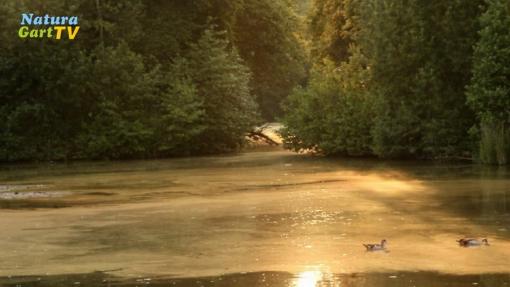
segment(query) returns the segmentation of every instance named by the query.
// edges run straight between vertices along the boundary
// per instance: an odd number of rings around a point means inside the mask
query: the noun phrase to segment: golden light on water
[[[322,272],[318,271],[304,271],[306,272],[301,272],[296,280],[296,282],[295,286],[298,287],[316,287],[318,283],[322,280],[323,275]]]

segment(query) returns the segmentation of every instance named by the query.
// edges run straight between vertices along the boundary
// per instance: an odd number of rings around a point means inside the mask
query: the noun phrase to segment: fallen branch
[[[256,141],[263,141],[271,145],[279,146],[279,143],[275,141],[268,136],[266,135],[259,129],[260,130],[257,130],[249,132],[247,136],[252,139]]]

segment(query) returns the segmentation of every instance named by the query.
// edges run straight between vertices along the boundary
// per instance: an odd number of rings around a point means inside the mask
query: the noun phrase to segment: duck
[[[489,246],[489,243],[487,239],[485,238],[481,240],[472,238],[462,238],[458,240],[457,241],[461,247],[470,247],[481,246],[486,245],[484,246]]]
[[[366,251],[379,251],[386,250],[387,239],[383,239],[380,244],[363,244],[363,245],[366,249]]]

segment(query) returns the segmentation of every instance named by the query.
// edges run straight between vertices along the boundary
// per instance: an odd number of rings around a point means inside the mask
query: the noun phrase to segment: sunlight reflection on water
[[[508,261],[510,246],[510,172],[492,174],[472,166],[453,167],[406,163],[402,165],[367,161],[348,162],[298,156],[284,152],[242,154],[234,156],[88,165],[60,166],[49,169],[14,169],[0,172],[0,192],[43,193],[59,190],[70,191],[70,196],[0,200],[0,226],[5,236],[0,236],[0,275],[49,273],[54,274],[85,273],[97,270],[120,270],[114,275],[130,277],[133,273],[167,275],[169,271],[191,278],[229,273],[237,280],[245,271],[264,272],[277,270],[287,272],[280,285],[230,283],[224,286],[329,286],[351,285],[350,281],[381,280],[395,287],[395,272],[436,272],[460,275],[465,277],[439,277],[438,281],[460,280],[462,284],[479,279],[465,274],[506,274],[510,272]],[[460,248],[455,240],[465,236],[488,237],[491,243],[490,248],[468,250]],[[379,242],[383,237],[391,242],[391,253],[366,253],[362,242]],[[407,276],[425,280],[438,274],[421,273]],[[256,254],[257,261],[247,257],[247,253]],[[372,274],[353,278],[348,274]],[[388,272],[379,276],[373,272]]]
[[[321,271],[305,271],[301,273],[297,277],[295,287],[314,287],[322,280],[323,274]]]

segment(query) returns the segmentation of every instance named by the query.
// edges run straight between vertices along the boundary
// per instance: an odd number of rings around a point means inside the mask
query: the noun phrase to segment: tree
[[[27,160],[32,159],[43,160],[68,158],[74,148],[73,139],[77,134],[89,107],[86,97],[82,97],[83,83],[87,81],[90,65],[88,57],[77,48],[64,44],[48,44],[42,46],[38,43],[26,42],[15,46],[2,54],[0,62],[0,74],[5,75],[0,78],[0,160]]]
[[[373,76],[371,88],[376,101],[376,121],[372,131],[374,138],[373,150],[380,157],[409,157],[428,158],[447,157],[461,154],[468,150],[469,140],[466,131],[472,123],[473,117],[465,103],[465,86],[469,82],[472,51],[472,46],[476,39],[477,24],[476,19],[480,12],[480,1],[375,1],[368,1],[364,13],[359,44],[368,61]]]
[[[289,126],[285,134],[288,145],[294,148],[302,146],[315,147],[326,153],[357,154],[374,154],[380,157],[439,158],[461,155],[469,151],[469,137],[467,131],[473,122],[474,116],[465,103],[465,87],[471,76],[471,58],[478,28],[477,18],[481,11],[481,0],[467,2],[463,1],[374,0],[354,1],[315,1],[314,17],[311,23],[316,41],[314,61],[319,64],[326,58],[332,58],[337,69],[350,72],[334,72],[335,68],[319,69],[319,76],[313,76],[307,88],[293,96],[288,107],[286,119]],[[347,139],[359,146],[360,150],[355,150]],[[349,115],[355,111],[356,117]]]
[[[479,140],[479,155],[482,162],[490,164],[506,164],[510,162],[510,44],[510,7],[507,0],[487,0],[488,7],[486,12],[480,17],[481,29],[479,33],[480,39],[476,45],[474,53],[473,75],[468,90],[468,102],[470,106],[477,114],[478,123],[473,130]]]
[[[324,58],[329,58],[337,63],[348,60],[349,54],[349,46],[353,41],[354,25],[351,13],[353,5],[351,0],[314,0],[312,12],[310,18],[310,30],[312,37],[312,58],[318,61]]]
[[[187,55],[191,71],[191,78],[196,87],[198,95],[203,102],[203,106],[205,113],[204,119],[205,129],[195,141],[194,145],[197,151],[210,153],[230,151],[235,150],[241,146],[244,140],[244,136],[257,122],[257,106],[249,87],[251,73],[235,49],[229,48],[229,43],[225,38],[224,33],[215,31],[213,27],[205,30],[196,44],[191,45],[190,51]]]
[[[284,119],[285,127],[282,133],[286,147],[297,151],[304,150],[311,150],[329,155],[339,155],[362,156],[371,154],[371,145],[372,141],[370,130],[373,125],[373,104],[367,89],[370,77],[370,71],[366,69],[363,56],[354,47],[349,62],[344,62],[338,68],[333,61],[326,60],[314,68],[309,85],[305,88],[297,88],[287,101],[286,109],[287,113]]]
[[[79,145],[82,146],[80,157],[93,158],[130,158],[143,157],[151,153],[148,149],[154,129],[151,125],[152,121],[151,111],[155,110],[157,101],[156,77],[157,69],[150,70],[145,67],[141,56],[130,50],[126,43],[115,47],[99,48],[93,55],[94,59],[90,78],[83,85],[87,90],[87,94],[92,96],[93,108],[88,114],[89,119],[83,123],[84,132],[78,138]]]
[[[245,4],[244,0],[188,1],[148,1],[131,0],[120,3],[108,0],[87,1],[81,0],[49,1],[10,1],[0,4],[0,10],[5,14],[0,21],[9,32],[19,28],[18,18],[21,12],[32,11],[39,14],[51,10],[57,15],[79,15],[80,33],[75,41],[53,41],[49,39],[30,41],[12,37],[12,33],[0,33],[0,71],[5,77],[0,78],[0,160],[50,160],[90,158],[103,159],[142,158],[225,152],[235,150],[242,145],[246,133],[257,121],[257,105],[250,89],[251,79],[251,72],[239,55],[233,41],[237,12]]]
[[[263,119],[272,120],[281,115],[281,103],[291,92],[293,88],[305,79],[305,55],[303,47],[297,36],[300,26],[298,19],[290,4],[285,1],[257,0],[245,0],[242,8],[238,10],[233,28],[233,43],[237,48],[241,56],[252,73],[250,86],[256,97]]]
[[[302,150],[311,150],[330,155],[366,156],[371,154],[372,136],[370,132],[373,125],[374,112],[373,99],[369,92],[371,72],[367,65],[367,60],[357,45],[353,41],[357,34],[356,23],[358,4],[351,1],[315,1],[313,19],[311,23],[313,38],[318,39],[326,39],[325,43],[315,45],[316,51],[312,58],[315,62],[308,85],[303,88],[296,89],[286,102],[286,114],[284,118],[285,128],[282,133],[286,147],[297,151]],[[343,49],[340,56],[329,53],[328,49]],[[336,30],[336,32],[328,36],[326,34]],[[340,37],[349,35],[349,39]]]
[[[176,58],[172,64],[169,72],[165,73],[160,79],[161,93],[158,97],[158,101],[157,108],[153,111],[157,115],[154,120],[155,124],[155,132],[154,140],[152,144],[155,148],[155,154],[158,156],[164,156],[187,155],[192,154],[195,148],[193,144],[206,128],[205,119],[204,99],[201,99],[198,94],[196,85],[191,78],[191,74],[187,60],[183,58]]]

